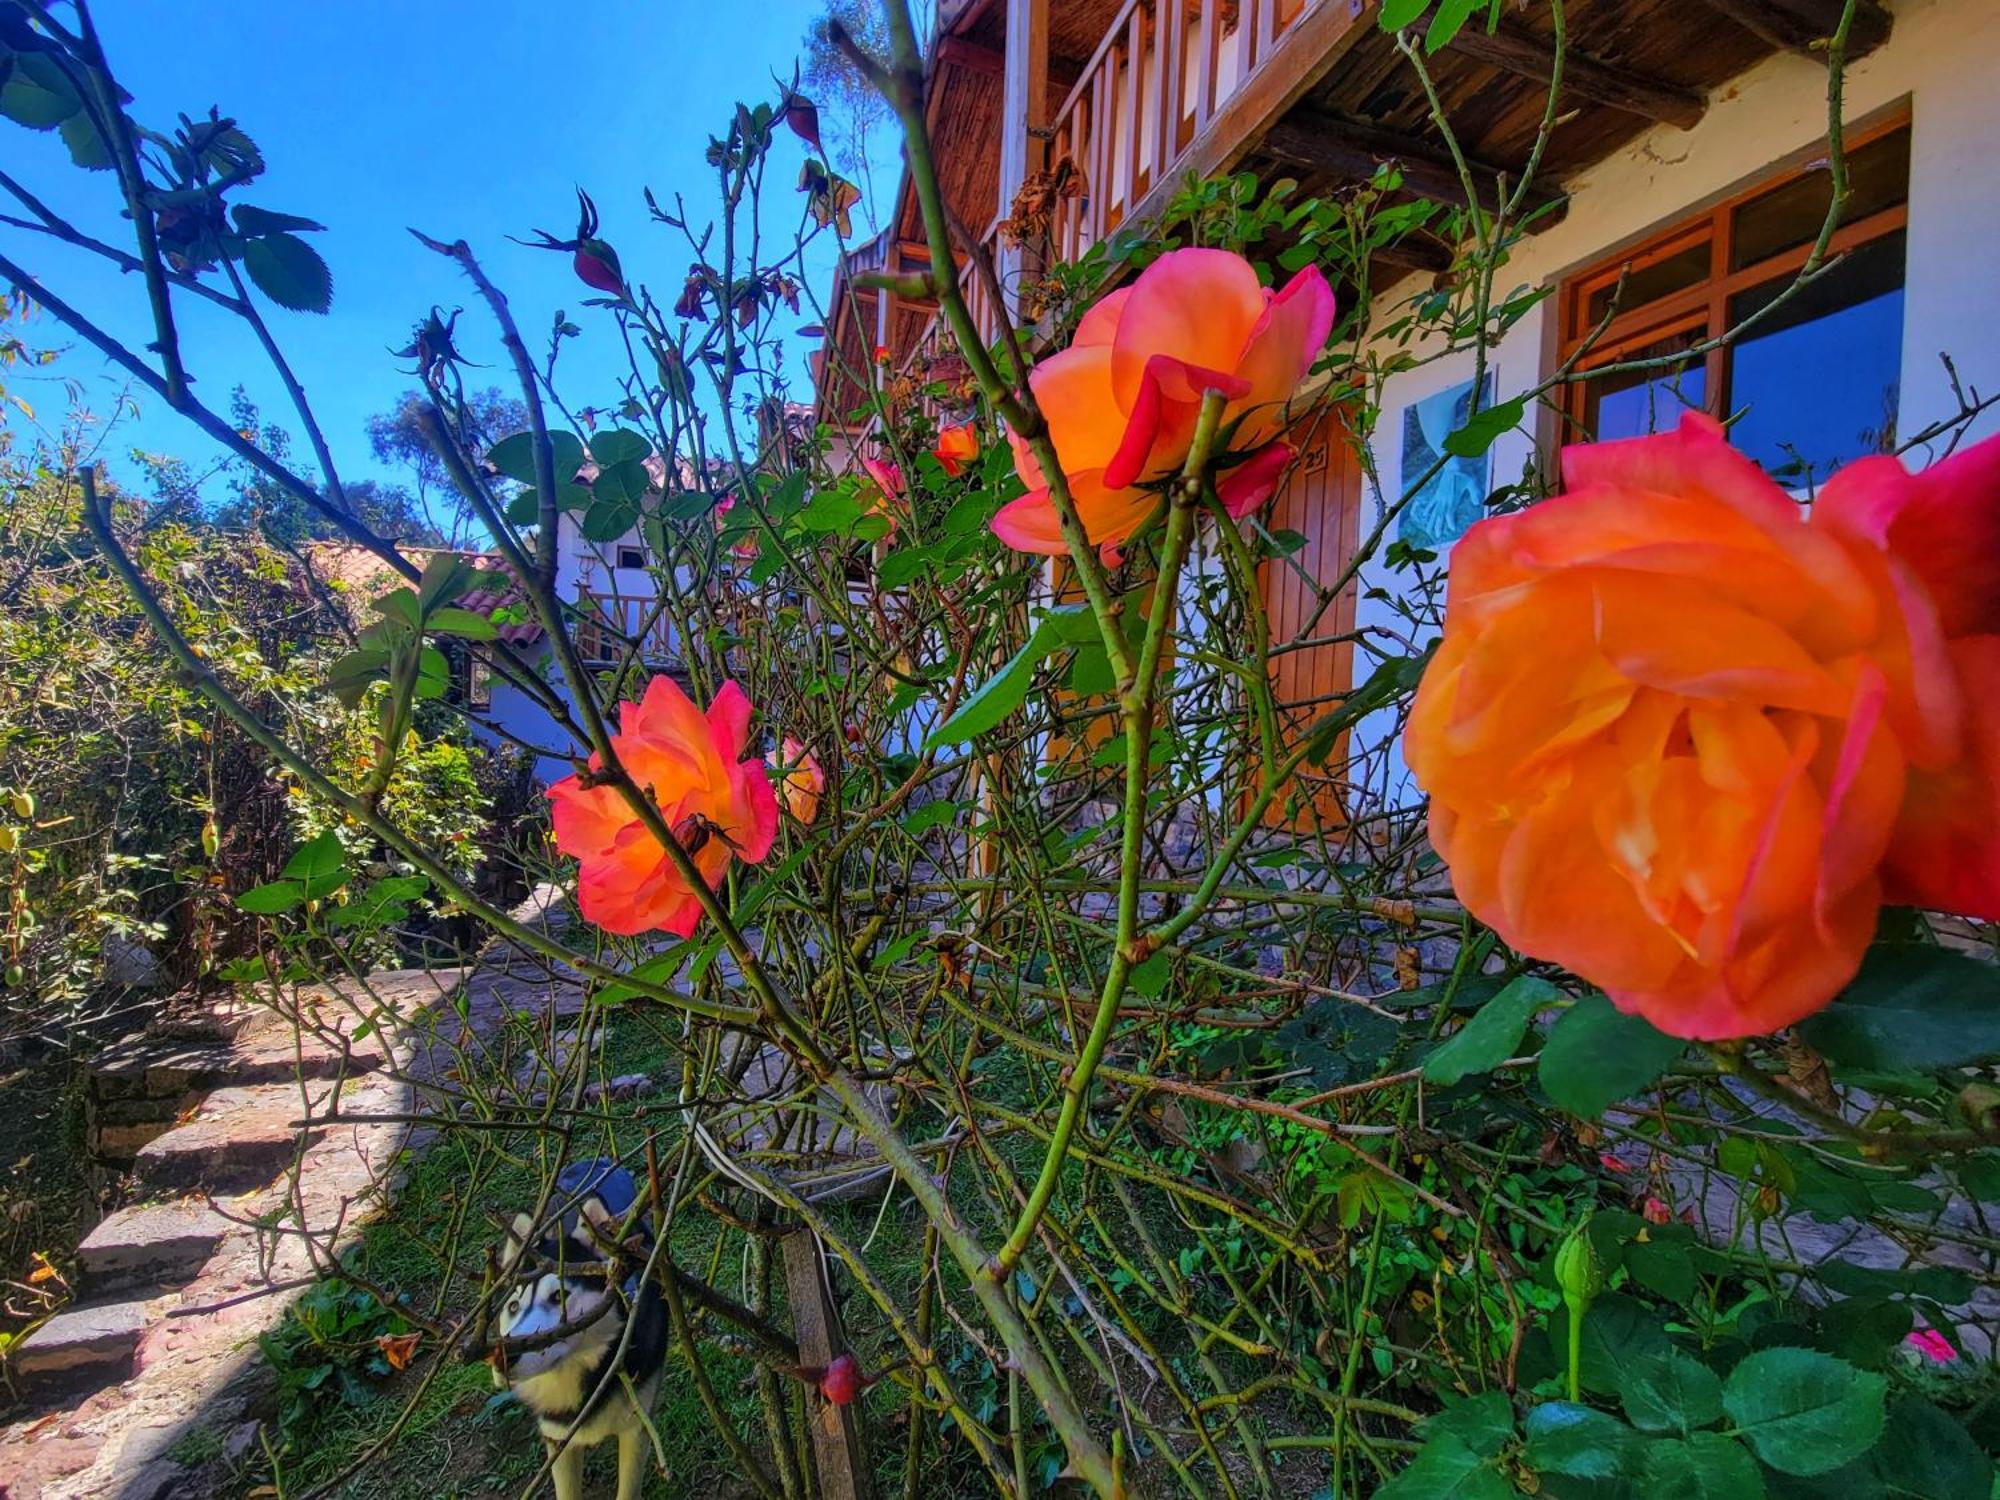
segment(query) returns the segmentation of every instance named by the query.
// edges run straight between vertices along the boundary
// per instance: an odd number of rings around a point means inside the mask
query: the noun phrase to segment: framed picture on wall
[[[1444,454],[1445,438],[1466,424],[1471,412],[1472,381],[1468,380],[1405,406],[1403,416],[1401,475],[1406,486],[1436,467],[1435,475],[1422,485],[1399,515],[1398,538],[1408,546],[1434,551],[1445,550],[1484,514],[1490,474],[1490,457],[1465,458]],[[1493,375],[1486,373],[1481,408],[1493,401]]]

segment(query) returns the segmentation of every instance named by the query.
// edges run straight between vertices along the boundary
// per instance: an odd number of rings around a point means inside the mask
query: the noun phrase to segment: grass
[[[346,1500],[398,1500],[521,1492],[542,1462],[541,1444],[523,1407],[497,1391],[489,1368],[448,1355],[426,1384],[432,1350],[422,1350],[409,1371],[363,1386],[357,1400],[345,1397],[331,1380],[282,1438],[277,1476],[261,1459],[217,1484],[216,1493],[242,1495],[277,1479],[287,1495],[332,1481],[395,1428],[386,1453],[367,1462],[336,1492]],[[411,1165],[409,1179],[387,1213],[364,1230],[348,1264],[361,1276],[448,1322],[476,1290],[486,1250],[498,1237],[486,1215],[530,1203],[542,1174],[535,1136],[469,1131],[447,1133]],[[676,1351],[672,1351],[652,1417],[674,1472],[649,1482],[649,1497],[748,1494]],[[668,1086],[678,1074],[678,1058],[642,1016],[624,1012],[609,1023],[593,1071],[600,1079],[641,1072]],[[919,1221],[892,1208],[885,1223],[876,1225],[877,1202],[837,1211],[839,1229],[860,1241],[876,1230],[881,1272],[898,1291],[914,1286],[921,1269]],[[664,1157],[679,1139],[655,1095],[604,1106],[616,1122],[572,1146],[570,1155],[617,1154],[636,1164],[649,1126]],[[708,1215],[688,1214],[672,1237],[677,1261],[737,1295],[741,1290],[740,1242],[724,1243]],[[758,1452],[765,1445],[751,1362],[705,1345],[704,1366],[732,1421]],[[902,1392],[885,1382],[866,1397],[868,1425],[879,1434],[884,1485],[900,1486]],[[849,1301],[857,1326],[850,1331],[865,1355],[893,1358],[868,1309]],[[609,1489],[615,1473],[615,1445],[603,1444],[589,1458],[590,1484]],[[456,1233],[459,1245],[451,1276],[439,1251]]]
[[[335,1493],[347,1500],[521,1494],[542,1462],[541,1446],[524,1409],[496,1389],[488,1367],[422,1347],[412,1369],[379,1381],[327,1382],[285,1433],[266,1433],[279,1452],[278,1473],[261,1457],[213,1491],[240,1496],[275,1479],[286,1496],[315,1489],[361,1463]],[[450,1323],[477,1289],[487,1247],[498,1237],[488,1217],[532,1202],[550,1137],[487,1131],[449,1131],[410,1167],[410,1178],[387,1213],[365,1229],[348,1263],[354,1273],[404,1299],[409,1306]],[[580,1132],[568,1155],[614,1154],[641,1168],[648,1129],[665,1166],[674,1160],[680,1140],[673,1112],[661,1106],[679,1073],[679,1057],[646,1012],[628,1009],[610,1016],[592,1069],[598,1079],[643,1072],[662,1087],[649,1097],[605,1105],[610,1124]],[[674,1349],[652,1415],[673,1473],[649,1480],[647,1496],[733,1498],[752,1494]],[[910,1307],[924,1272],[924,1221],[906,1194],[830,1207],[830,1226],[846,1243],[865,1247],[870,1269],[904,1308]],[[707,1213],[684,1212],[671,1237],[676,1262],[733,1296],[745,1294],[745,1238]],[[935,1340],[951,1379],[974,1417],[1005,1429],[1009,1382],[980,1349],[940,1316]],[[881,1495],[901,1496],[908,1426],[906,1392],[885,1380],[863,1397],[862,1419]],[[752,1363],[707,1342],[702,1361],[730,1422],[760,1457],[767,1447]],[[836,1267],[834,1280],[847,1335],[868,1369],[898,1361],[902,1349],[874,1304]],[[923,1497],[984,1493],[991,1485],[966,1444],[934,1432],[924,1449]],[[1021,1104],[1033,1090],[1020,1060],[1002,1052],[981,1061],[982,1082],[994,1097]],[[1148,1299],[1131,1308],[1144,1337],[1167,1358],[1185,1345],[1184,1330]],[[975,1172],[953,1174],[954,1196],[967,1219],[992,1231],[995,1209],[980,1195]],[[1029,1428],[1029,1469],[1046,1480],[1062,1463],[1049,1428],[1037,1417]],[[1017,1132],[987,1141],[1024,1177],[1039,1163],[1040,1144]],[[589,1459],[591,1492],[610,1491],[616,1445],[603,1444]],[[940,1299],[954,1303],[967,1297],[963,1279],[947,1261],[940,1276]],[[1153,1231],[1164,1244],[1175,1239],[1173,1216],[1162,1197]],[[806,1431],[805,1387],[794,1386],[793,1426]],[[774,1322],[787,1326],[781,1269],[775,1276]],[[1083,1172],[1074,1160],[1064,1176],[1070,1202]],[[456,1237],[457,1259],[447,1267],[438,1248]],[[1079,1364],[1080,1397],[1096,1383]],[[361,1460],[394,1430],[382,1456]],[[1063,1298],[1067,1289],[1047,1286],[1039,1294]]]

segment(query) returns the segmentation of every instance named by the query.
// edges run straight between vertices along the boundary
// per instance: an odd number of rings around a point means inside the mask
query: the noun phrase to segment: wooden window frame
[[[1581,377],[1677,332],[1696,330],[1700,342],[1729,327],[1729,306],[1738,295],[1797,272],[1811,254],[1812,244],[1794,247],[1737,270],[1729,270],[1734,216],[1742,206],[1824,171],[1825,142],[1789,159],[1799,165],[1777,167],[1746,187],[1565,278],[1560,286],[1558,362],[1565,366],[1588,341],[1591,351],[1575,373]],[[1697,284],[1616,314],[1601,330],[1586,320],[1591,298],[1630,272],[1638,272],[1707,239],[1710,251],[1709,274]],[[1908,228],[1908,192],[1901,203],[1838,227],[1828,246],[1830,256],[1856,249]],[[1704,409],[1718,416],[1729,410],[1730,346],[1711,349],[1704,355]],[[1907,101],[1848,133],[1843,145],[1849,154],[1912,125]],[[1584,421],[1590,394],[1590,380],[1579,377],[1564,384],[1559,404],[1565,441],[1589,436]]]

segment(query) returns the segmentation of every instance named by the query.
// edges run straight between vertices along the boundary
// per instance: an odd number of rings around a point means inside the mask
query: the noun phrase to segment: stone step
[[[91,1068],[91,1093],[102,1102],[167,1098],[224,1087],[282,1083],[300,1078],[317,1079],[382,1067],[385,1051],[378,1033],[350,1042],[344,1055],[340,1045],[309,1032],[295,1038],[290,1024],[272,1016],[251,1025],[233,1040],[187,1040],[141,1033],[113,1045],[95,1059]]]
[[[84,1286],[95,1294],[143,1286],[178,1286],[189,1280],[204,1266],[232,1224],[230,1220],[201,1201],[133,1205],[117,1210],[97,1225],[78,1247],[78,1260]]]
[[[210,1093],[194,1117],[146,1143],[136,1153],[134,1170],[146,1188],[167,1192],[187,1192],[200,1189],[219,1194],[236,1193],[268,1184],[291,1164],[300,1134],[289,1124],[305,1116],[308,1105],[296,1083],[220,1088]],[[312,1112],[323,1113],[333,1086],[324,1082],[307,1086]]]
[[[151,1320],[147,1301],[142,1299],[72,1306],[37,1327],[11,1349],[8,1362],[15,1379],[32,1383],[27,1393],[33,1397],[54,1389],[71,1389],[87,1384],[107,1385],[123,1379],[130,1371],[143,1331]]]

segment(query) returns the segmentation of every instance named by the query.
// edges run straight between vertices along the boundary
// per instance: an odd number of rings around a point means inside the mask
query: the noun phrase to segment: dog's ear
[[[531,1216],[524,1212],[516,1212],[503,1240],[502,1259],[510,1262],[516,1259],[525,1245],[529,1243],[534,1226]]]
[[[608,1257],[620,1247],[620,1223],[599,1197],[592,1195],[579,1204],[579,1224],[586,1239]]]

